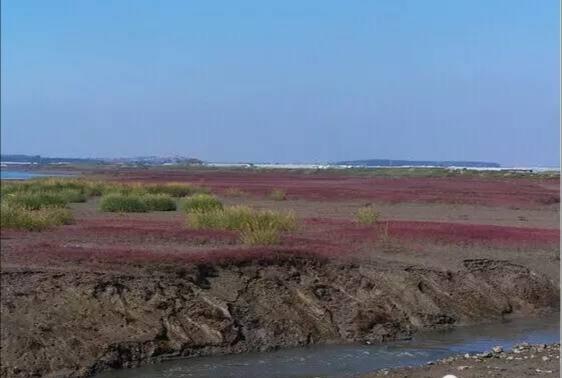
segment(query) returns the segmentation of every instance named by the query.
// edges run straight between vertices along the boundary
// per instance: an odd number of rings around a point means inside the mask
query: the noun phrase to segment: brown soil
[[[426,269],[414,266],[363,262],[337,263],[310,258],[278,256],[276,261],[256,261],[220,266],[215,265],[163,266],[128,275],[89,272],[7,271],[2,272],[2,375],[7,376],[55,375],[60,376],[85,376],[107,368],[130,367],[167,357],[239,352],[314,343],[341,342],[380,342],[409,336],[415,330],[500,319],[505,313],[526,314],[558,307],[559,290],[546,277],[531,273],[527,268],[502,261],[486,260],[465,260],[463,269],[455,272]]]

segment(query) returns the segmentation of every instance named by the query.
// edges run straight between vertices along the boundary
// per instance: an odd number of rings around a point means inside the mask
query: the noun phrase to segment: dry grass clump
[[[209,194],[199,193],[183,199],[181,205],[182,210],[187,213],[194,212],[208,212],[214,210],[219,210],[223,208],[222,203],[214,196]]]
[[[286,200],[286,193],[284,190],[280,189],[273,189],[269,194],[269,198],[273,200],[280,201]]]
[[[132,195],[116,193],[110,193],[102,197],[100,203],[100,210],[107,212],[147,212],[149,208],[143,199],[143,196],[139,195]]]
[[[280,232],[293,231],[296,227],[296,218],[293,212],[285,213],[281,213],[269,210],[261,211],[244,206],[234,206],[225,208],[206,211],[195,211],[187,214],[187,223],[189,227],[196,229],[214,229],[240,231],[241,240],[244,244],[255,245],[267,245],[280,243]]]
[[[371,206],[366,206],[357,210],[356,214],[355,214],[357,222],[364,225],[370,225],[375,224],[378,220],[381,214],[377,211]]]
[[[73,219],[71,212],[69,210],[61,208],[42,208],[38,210],[30,210],[13,204],[7,203],[3,201],[0,206],[0,228],[27,230],[32,231],[40,231],[54,226],[68,224],[72,223]]]

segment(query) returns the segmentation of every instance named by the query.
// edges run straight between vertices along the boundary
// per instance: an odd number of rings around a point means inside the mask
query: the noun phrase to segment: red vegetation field
[[[487,253],[491,257],[509,258],[513,251],[521,251],[532,261],[534,251],[559,251],[560,230],[550,223],[517,222],[524,212],[511,210],[501,213],[500,209],[533,208],[533,214],[559,214],[558,180],[470,178],[372,178],[340,175],[302,174],[283,172],[205,172],[135,170],[106,173],[107,179],[131,182],[186,182],[206,186],[220,194],[231,188],[238,188],[255,196],[263,196],[276,188],[285,189],[290,197],[301,201],[269,201],[268,205],[287,210],[306,201],[307,209],[300,218],[298,231],[283,236],[281,245],[265,247],[248,247],[240,244],[238,234],[230,231],[192,230],[186,227],[182,212],[171,213],[123,215],[98,213],[94,202],[77,206],[76,223],[43,232],[29,232],[2,230],[2,267],[21,268],[92,269],[128,271],[132,268],[147,269],[154,264],[170,264],[176,267],[189,262],[221,262],[252,259],[264,260],[307,254],[328,258],[370,255],[387,259],[396,257],[405,262],[410,257],[425,256],[428,262],[438,263],[443,256],[436,252],[441,247],[462,248],[459,259],[471,257],[476,253]],[[353,198],[381,203],[422,202],[428,206],[412,206],[412,211],[417,211],[417,221],[405,219],[385,221],[385,215],[376,225],[366,226],[356,224],[351,212],[313,217],[323,209],[337,209],[341,202]],[[438,206],[431,202],[477,204],[469,222],[448,222],[449,213],[435,213]],[[479,224],[477,213],[483,209],[497,209],[505,225]],[[425,221],[419,212],[433,215],[431,222]],[[448,206],[440,212],[455,211],[456,206]],[[386,252],[388,245],[396,255]],[[396,206],[385,206],[386,212]],[[352,206],[361,206],[360,200]]]
[[[560,183],[559,179],[540,180],[536,179],[511,178],[437,177],[411,178],[362,177],[340,174],[308,174],[284,172],[264,172],[210,171],[206,172],[171,170],[167,171],[137,170],[119,172],[100,172],[109,178],[121,181],[162,182],[188,182],[206,186],[218,192],[224,192],[230,188],[236,188],[253,195],[265,195],[275,188],[284,189],[289,197],[313,200],[324,200],[365,199],[374,201],[395,203],[404,202],[414,202],[466,204],[474,204],[490,206],[534,207],[544,205],[560,203],[559,187]]]

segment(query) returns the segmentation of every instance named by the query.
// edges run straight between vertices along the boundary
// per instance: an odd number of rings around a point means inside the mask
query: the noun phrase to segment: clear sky
[[[108,157],[179,154],[214,161],[265,161],[298,162],[374,158],[496,161],[508,165],[559,165],[560,79],[559,0],[513,0],[239,1],[86,1],[2,0],[1,153],[22,153],[72,157]]]

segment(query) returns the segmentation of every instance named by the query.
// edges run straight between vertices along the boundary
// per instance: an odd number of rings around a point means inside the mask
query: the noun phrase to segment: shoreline
[[[491,377],[523,377],[546,376],[555,377],[560,375],[560,343],[546,344],[530,344],[523,342],[514,346],[511,350],[505,351],[500,347],[495,347],[491,350],[475,354],[454,355],[434,362],[430,362],[422,366],[402,367],[390,369],[382,369],[361,377],[370,378],[381,377],[396,378],[403,377],[414,378],[439,377],[449,375],[457,377],[472,377],[476,378]]]

